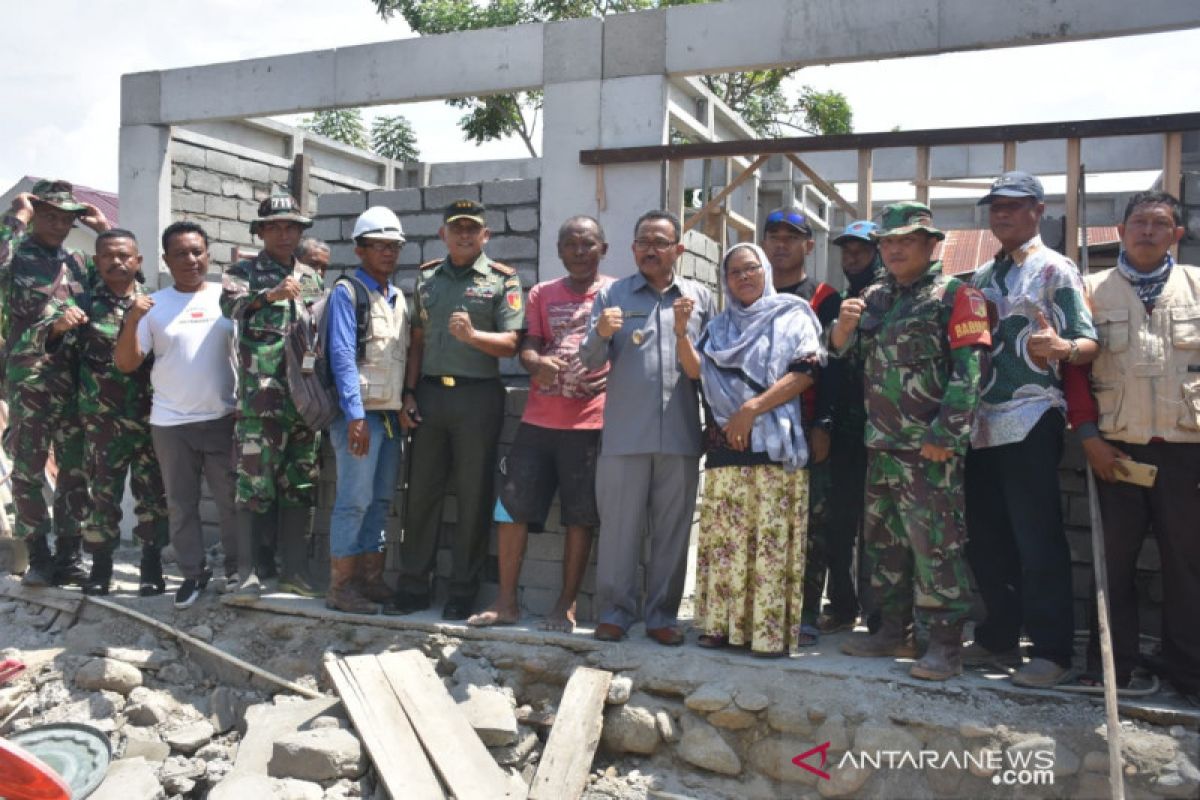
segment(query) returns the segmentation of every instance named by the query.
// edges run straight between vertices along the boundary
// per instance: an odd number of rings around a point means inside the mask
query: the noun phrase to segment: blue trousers
[[[403,441],[398,424],[394,417],[391,426],[393,437],[388,438],[384,422],[384,413],[367,411],[365,417],[370,436],[368,452],[362,456],[351,455],[348,444],[348,421],[341,415],[331,425],[329,431],[336,458],[337,484],[330,525],[330,552],[332,557],[340,558],[380,552],[383,548],[387,513],[397,488]]]

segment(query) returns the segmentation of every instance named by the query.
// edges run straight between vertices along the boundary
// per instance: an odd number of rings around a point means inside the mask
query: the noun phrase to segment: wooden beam
[[[384,787],[392,798],[414,797],[441,800],[445,793],[401,704],[391,687],[375,654],[342,657],[326,654],[324,667],[353,724],[363,741]]]
[[[871,191],[873,179],[873,151],[867,148],[860,148],[858,152],[858,219],[872,219],[872,202]]]
[[[725,209],[725,215],[728,225],[742,233],[750,234],[752,238],[756,236],[756,226],[751,220],[731,209]]]
[[[838,192],[834,186],[823,178],[805,162],[795,155],[790,153],[786,155],[787,159],[809,179],[823,194],[835,203],[847,214],[854,218],[858,210]]]
[[[932,179],[928,180],[914,180],[913,183],[919,190],[923,187],[974,189],[988,190],[992,186],[991,182],[967,181],[960,181],[937,179]],[[927,200],[921,202],[928,204]]]
[[[497,800],[514,796],[508,778],[494,760],[422,653],[417,649],[383,654],[377,657],[392,690],[400,700],[406,714],[443,781],[457,800]]]
[[[668,162],[667,210],[677,215],[680,220],[684,219],[684,170],[685,162],[681,158]]]
[[[697,222],[708,217],[711,210],[719,207],[726,197],[752,175],[756,172],[759,167],[768,160],[769,155],[760,155],[745,169],[729,183],[690,218],[684,223],[683,228],[685,232],[695,226]]]
[[[930,170],[930,148],[926,145],[916,147],[916,173],[914,184],[917,189],[917,201],[928,206],[929,202]]]
[[[297,204],[302,215],[310,216],[315,209],[309,208],[309,196],[311,180],[312,158],[304,153],[299,153],[294,158],[291,175],[290,191]]]
[[[1065,243],[1064,252],[1067,257],[1077,264],[1079,263],[1079,229],[1081,222],[1079,212],[1079,192],[1081,157],[1081,139],[1071,137],[1067,142],[1067,158],[1065,208]]]
[[[904,147],[999,143],[1014,141],[1103,137],[1200,130],[1200,113],[1192,113],[966,128],[957,128],[768,139],[748,139],[707,143],[580,150],[580,163],[587,165],[652,162],[681,158],[687,159],[813,152]]]
[[[612,676],[611,672],[578,666],[571,675],[558,706],[557,717],[542,755],[530,789],[529,800],[577,800],[585,789],[595,751],[601,734],[605,701]]]
[[[1002,168],[1005,173],[1016,169],[1017,158],[1017,142],[1014,140],[1008,140],[1003,143],[1003,163]]]

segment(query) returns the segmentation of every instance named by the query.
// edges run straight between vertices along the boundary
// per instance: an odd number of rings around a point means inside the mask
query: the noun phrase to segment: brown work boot
[[[340,558],[331,558],[331,571],[330,588],[326,594],[325,605],[329,608],[349,613],[376,614],[380,611],[380,606],[363,597],[356,588],[356,577],[359,571],[362,555]]]
[[[394,592],[386,583],[383,577],[385,569],[386,555],[385,551],[376,553],[368,553],[361,556],[361,578],[359,585],[361,594],[369,600],[381,604],[389,603],[393,599]]]
[[[840,649],[845,654],[858,657],[878,657],[917,658],[917,653],[911,620],[885,616],[879,629],[874,634],[854,636],[842,643]]]
[[[924,655],[910,670],[910,675],[917,678],[936,681],[943,681],[962,673],[962,622],[946,625],[931,625],[929,645]]]

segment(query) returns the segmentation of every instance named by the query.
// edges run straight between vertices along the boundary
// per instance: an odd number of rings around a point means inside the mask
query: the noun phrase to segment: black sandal
[[[727,647],[729,643],[728,635],[716,634],[702,634],[697,638],[697,643],[700,647],[708,649],[719,649]]]

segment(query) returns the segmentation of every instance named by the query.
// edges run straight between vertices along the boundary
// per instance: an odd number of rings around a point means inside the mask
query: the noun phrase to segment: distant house
[[[990,260],[1000,249],[1000,243],[988,229],[945,230],[946,238],[942,244],[940,258],[943,264],[943,273],[950,275],[962,275],[973,271]],[[1099,269],[1115,266],[1120,244],[1120,239],[1116,226],[1096,226],[1087,228],[1087,240],[1089,256],[1089,266],[1092,271]],[[1080,246],[1082,247],[1084,239],[1080,231]]]
[[[119,207],[118,194],[74,184],[74,194],[80,202],[90,203],[98,207],[113,226],[119,226]],[[93,253],[96,233],[89,228],[77,224],[68,236],[65,246],[79,249],[89,254]],[[26,176],[21,179],[0,197],[0,212],[7,213],[15,196],[24,192],[30,192],[35,184],[43,178]],[[151,247],[150,252],[155,252],[155,248]]]

